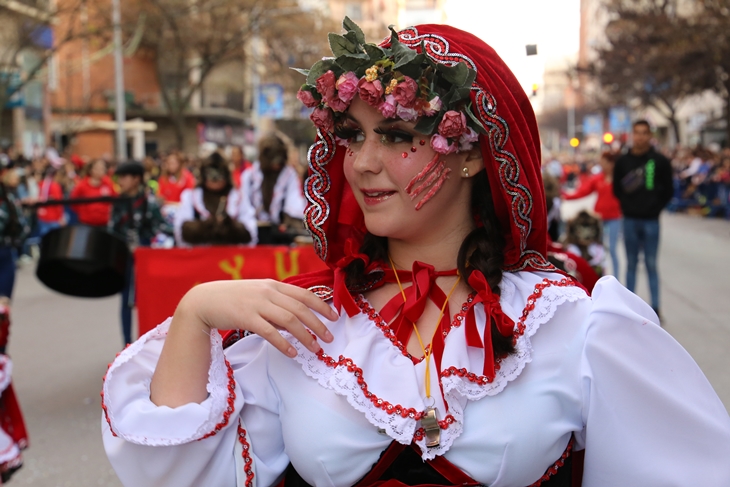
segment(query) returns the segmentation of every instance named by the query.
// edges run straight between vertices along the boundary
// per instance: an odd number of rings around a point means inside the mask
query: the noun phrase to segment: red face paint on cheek
[[[417,149],[416,147],[411,147],[411,149],[410,149],[412,153],[414,153],[418,150]]]
[[[411,193],[415,185],[421,181],[427,178],[428,174],[434,170],[437,165],[439,161],[439,154],[437,153],[421,172],[419,172],[408,184],[405,189],[407,193]]]
[[[451,169],[445,167],[445,163],[443,160],[439,161],[439,154],[435,154],[433,159],[409,182],[405,189],[411,200],[413,200],[425,190],[429,189],[425,196],[416,204],[415,209],[419,211],[421,207],[435,196],[447,179]]]
[[[440,175],[432,187],[429,191],[418,203],[415,208],[417,211],[435,196],[448,178],[448,174],[451,172],[451,168],[445,168]]]
[[[411,200],[415,199],[416,197],[431,185],[439,178],[441,174],[445,169],[445,165],[443,161],[440,161],[438,165],[435,167],[421,184],[414,188],[408,193]]]
[[[402,154],[402,158],[404,158],[404,159],[408,157],[408,153],[407,152],[403,152]]]
[[[424,146],[426,142],[425,140],[420,140],[419,143],[422,146]]]

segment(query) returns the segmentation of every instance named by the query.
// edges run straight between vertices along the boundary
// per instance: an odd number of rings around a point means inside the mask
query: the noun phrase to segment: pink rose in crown
[[[403,107],[402,105],[398,105],[396,111],[397,117],[405,121],[414,121],[418,119],[418,113],[415,109]]]
[[[330,70],[321,75],[316,81],[316,89],[318,93],[320,93],[325,101],[327,101],[335,96],[335,77],[334,73]]]
[[[316,107],[319,103],[319,101],[315,99],[314,95],[309,90],[305,90],[299,89],[297,95],[297,99],[301,101],[306,107],[311,108]]]
[[[332,110],[328,108],[315,108],[310,117],[315,126],[321,130],[327,132],[331,131],[334,126],[334,118]]]
[[[363,77],[359,82],[359,95],[361,99],[370,105],[376,107],[380,105],[384,91],[382,84],[379,79],[372,82],[367,81]]]
[[[449,144],[448,139],[439,134],[435,134],[431,137],[430,144],[434,151],[443,154],[449,154],[456,151],[456,144]]]
[[[474,142],[477,142],[479,137],[476,131],[469,127],[468,126],[466,130],[459,139],[459,151],[467,151],[471,149]]]
[[[461,136],[467,128],[466,121],[466,117],[464,113],[452,110],[445,113],[438,127],[438,133],[443,136],[449,138],[457,138]]]
[[[358,92],[358,86],[359,80],[355,73],[350,71],[340,76],[336,83],[336,87],[338,91],[338,95],[339,99],[345,102],[350,102]]]
[[[418,92],[418,85],[415,80],[407,76],[404,76],[404,80],[397,84],[393,92],[393,94],[398,104],[406,108],[412,108],[416,100],[416,96]]]
[[[440,111],[442,107],[442,103],[439,97],[437,96],[431,99],[424,111],[425,115],[430,117],[436,114]]]
[[[349,107],[350,103],[342,100],[336,96],[327,100],[327,105],[335,111],[338,112],[345,112]]]
[[[378,109],[383,116],[388,119],[396,117],[397,111],[396,103],[395,99],[393,95],[386,95],[385,99],[378,107]]]

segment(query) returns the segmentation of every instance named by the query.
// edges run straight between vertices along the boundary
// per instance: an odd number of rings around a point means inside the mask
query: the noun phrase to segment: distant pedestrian
[[[601,217],[603,225],[603,233],[608,237],[608,248],[611,256],[613,273],[618,279],[619,273],[619,265],[617,249],[622,217],[620,204],[613,192],[613,176],[616,156],[609,152],[604,152],[599,161],[601,172],[588,179],[578,187],[577,191],[573,193],[563,193],[563,199],[568,200],[573,200],[585,197],[593,193],[598,194],[593,211]]]
[[[633,123],[633,145],[629,152],[623,155],[616,161],[613,180],[613,191],[620,203],[624,219],[623,230],[627,259],[626,287],[634,292],[636,283],[636,272],[640,252],[644,252],[644,261],[647,269],[652,306],[659,315],[660,300],[657,260],[660,236],[659,215],[669,202],[673,194],[672,168],[669,159],[657,152],[651,144],[652,135],[649,123],[643,119]]]
[[[51,231],[66,225],[67,220],[64,211],[63,205],[51,205],[38,208],[37,213],[39,232],[40,236],[42,237]],[[63,178],[63,174],[59,170],[52,166],[48,166],[45,170],[44,175],[39,191],[39,201],[55,200],[62,199],[64,195],[62,186],[60,182]]]
[[[172,234],[172,229],[165,221],[162,216],[156,199],[144,185],[144,168],[142,164],[135,161],[121,163],[116,170],[117,182],[119,186],[121,195],[129,198],[115,203],[112,208],[112,213],[108,228],[112,233],[126,240],[132,253],[137,246],[149,246],[153,238],[159,233]],[[132,342],[132,311],[135,305],[134,284],[134,260],[130,258],[125,279],[125,285],[122,291],[121,316],[123,336],[125,345]]]
[[[112,196],[116,194],[112,180],[106,174],[107,169],[105,160],[98,159],[88,163],[84,168],[82,173],[84,177],[77,183],[71,193],[71,198],[94,198]],[[110,218],[111,208],[111,203],[100,202],[74,206],[73,209],[77,214],[80,223],[93,226],[100,226],[107,227]]]
[[[13,168],[7,169],[2,168],[0,176],[0,297],[12,298],[16,271],[16,266],[14,256],[15,251],[22,243],[29,231],[22,209],[15,193],[19,177]]]
[[[162,173],[158,180],[159,190],[159,195],[165,204],[173,203],[177,205],[180,201],[182,192],[186,190],[195,188],[196,184],[195,176],[186,168],[183,165],[178,154],[174,152],[168,155],[165,160]]]

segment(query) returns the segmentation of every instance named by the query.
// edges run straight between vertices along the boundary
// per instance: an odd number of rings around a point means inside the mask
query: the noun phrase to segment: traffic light
[[[614,140],[615,139],[613,134],[609,132],[605,132],[603,136],[603,142],[606,144],[611,144]]]
[[[536,83],[532,85],[532,92],[531,96],[533,97],[537,96],[538,92],[538,84]]]
[[[571,147],[576,148],[580,145],[580,141],[578,138],[574,137],[570,139],[569,143]]]

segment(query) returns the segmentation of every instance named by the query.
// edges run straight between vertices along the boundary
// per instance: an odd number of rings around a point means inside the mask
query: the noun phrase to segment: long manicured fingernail
[[[295,348],[290,346],[287,350],[286,352],[288,356],[293,357],[291,358],[296,357],[297,353]]]

